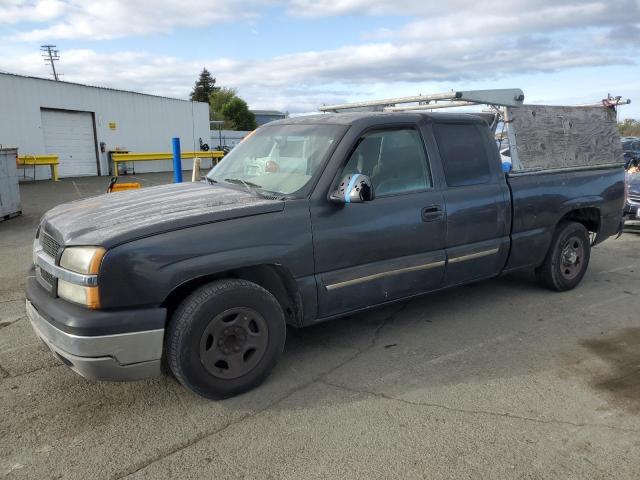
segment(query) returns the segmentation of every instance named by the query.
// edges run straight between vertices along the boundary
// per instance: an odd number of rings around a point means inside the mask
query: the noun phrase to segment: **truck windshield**
[[[239,185],[248,189],[253,189],[285,195],[301,193],[319,171],[331,149],[338,141],[344,132],[344,127],[333,125],[268,125],[260,128],[249,136],[224,157],[222,161],[208,173],[207,178],[213,182]]]

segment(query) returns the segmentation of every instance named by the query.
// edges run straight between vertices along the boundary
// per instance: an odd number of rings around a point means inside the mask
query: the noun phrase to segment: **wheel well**
[[[581,208],[570,211],[561,218],[559,223],[563,221],[574,221],[583,224],[588,231],[596,234],[600,228],[600,212],[598,208],[594,207],[588,207],[586,208]]]
[[[169,317],[186,296],[201,286],[212,281],[225,278],[234,278],[247,280],[257,284],[264,288],[274,295],[282,307],[287,323],[297,326],[301,324],[303,316],[302,307],[302,299],[294,278],[286,268],[278,265],[259,265],[225,271],[192,279],[178,286],[167,296],[162,304],[168,311]]]

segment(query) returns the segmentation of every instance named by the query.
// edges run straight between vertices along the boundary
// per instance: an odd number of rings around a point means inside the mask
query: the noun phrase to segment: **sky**
[[[57,65],[62,80],[186,99],[203,66],[212,72],[219,86],[234,87],[253,109],[276,109],[295,114],[315,111],[323,104],[460,90],[495,88],[523,88],[526,103],[573,104],[597,102],[609,93],[633,99],[631,104],[620,109],[620,118],[640,118],[640,0],[439,0],[0,0],[0,71],[45,77],[51,72],[41,57],[40,44],[56,44],[61,58]]]

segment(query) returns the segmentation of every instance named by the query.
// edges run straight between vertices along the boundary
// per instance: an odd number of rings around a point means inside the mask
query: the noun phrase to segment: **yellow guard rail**
[[[59,181],[58,174],[59,157],[56,155],[25,155],[23,156],[18,156],[16,161],[17,167],[36,166],[49,166],[51,170],[51,176],[54,181]],[[35,179],[35,172],[34,174],[34,181]]]
[[[126,162],[165,160],[172,160],[173,156],[171,152],[152,152],[142,153],[139,152],[135,153],[113,153],[111,157],[114,164],[113,175],[118,177],[118,164]],[[217,163],[226,153],[217,149],[212,151],[186,152],[181,152],[181,159],[206,158],[214,159]]]

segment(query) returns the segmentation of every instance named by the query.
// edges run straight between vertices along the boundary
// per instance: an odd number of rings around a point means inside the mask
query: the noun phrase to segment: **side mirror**
[[[368,176],[360,174],[353,174],[343,177],[338,187],[330,196],[330,201],[336,203],[359,203],[373,200],[375,197],[374,190],[370,179]]]

